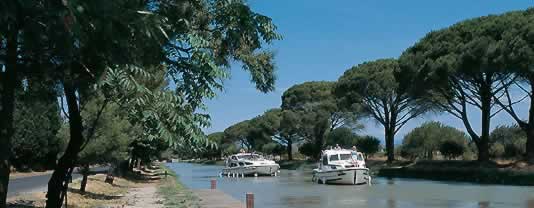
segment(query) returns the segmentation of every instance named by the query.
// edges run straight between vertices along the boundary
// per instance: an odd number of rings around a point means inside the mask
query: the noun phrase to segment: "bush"
[[[321,147],[311,142],[308,142],[299,147],[299,152],[304,155],[310,157],[314,159],[318,159],[320,156],[320,152],[322,151]]]
[[[357,147],[358,151],[362,152],[366,154],[366,158],[367,156],[371,156],[375,153],[379,151],[380,144],[380,140],[374,137],[370,136],[365,136],[357,140]]]
[[[453,141],[459,144],[466,144],[468,140],[467,135],[463,132],[453,127],[445,125],[439,122],[427,122],[409,132],[404,138],[402,146],[403,151],[401,152],[401,156],[407,158],[414,159],[418,158],[423,159],[433,159],[434,152],[440,149],[441,143],[445,141]]]
[[[442,155],[449,159],[456,158],[464,154],[465,150],[465,148],[463,144],[458,143],[454,141],[446,141],[442,142],[439,149]]]
[[[496,144],[492,144],[489,150],[490,156],[494,158],[499,158],[503,156],[505,151],[505,146],[499,143],[494,143]]]

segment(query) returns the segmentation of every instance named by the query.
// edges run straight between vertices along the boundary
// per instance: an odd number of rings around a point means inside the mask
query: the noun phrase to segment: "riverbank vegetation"
[[[21,170],[55,169],[48,184],[46,208],[60,208],[69,189],[68,180],[76,167],[84,167],[96,163],[112,163],[117,175],[148,164],[170,148],[198,150],[216,146],[211,145],[202,131],[209,123],[209,115],[201,113],[205,108],[203,102],[215,96],[229,76],[230,63],[239,63],[251,76],[251,81],[260,92],[268,92],[274,90],[274,54],[263,47],[281,38],[270,18],[251,10],[245,1],[34,1],[30,2],[4,1],[0,5],[0,208],[6,207],[6,197],[11,166]]]
[[[200,207],[199,204],[199,199],[188,189],[180,182],[176,174],[171,170],[165,166],[161,166],[169,175],[163,179],[158,188],[158,193],[162,198],[164,207],[169,208],[196,208]]]

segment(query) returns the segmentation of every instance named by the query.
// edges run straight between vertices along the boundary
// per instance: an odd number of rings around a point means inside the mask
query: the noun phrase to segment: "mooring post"
[[[254,194],[252,193],[246,193],[246,208],[254,208]]]
[[[215,179],[211,179],[211,189],[216,189],[217,180]]]

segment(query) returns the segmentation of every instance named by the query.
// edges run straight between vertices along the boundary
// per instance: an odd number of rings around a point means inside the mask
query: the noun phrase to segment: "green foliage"
[[[520,158],[526,153],[526,149],[525,151],[527,137],[525,132],[520,128],[516,124],[511,126],[499,126],[492,131],[490,135],[490,144],[493,145],[499,144],[503,146],[505,152],[501,156],[505,158]],[[497,156],[496,154],[492,156]]]
[[[278,143],[276,142],[271,142],[262,146],[262,153],[270,155],[281,155],[284,150],[284,147]]]
[[[378,138],[370,136],[363,136],[358,139],[356,145],[358,151],[365,153],[366,157],[371,156],[379,151],[380,147],[380,141]]]
[[[336,99],[332,93],[334,82],[320,81],[322,82],[307,82],[293,86],[284,92],[282,96],[282,102],[283,118],[281,126],[288,135],[306,140],[309,145],[312,143],[318,147],[304,149],[316,151],[313,153],[309,152],[306,154],[314,154],[314,158],[319,157],[320,151],[326,143],[328,133],[334,129],[344,125],[352,125],[351,121],[355,121],[357,117],[357,112],[353,111],[346,111],[340,108]]]
[[[358,143],[360,138],[352,131],[352,129],[345,127],[340,127],[328,133],[327,138],[326,144],[330,146],[336,146],[336,143],[337,144],[344,148],[349,149],[353,146],[354,146]]]
[[[505,149],[504,145],[503,145],[499,143],[495,143],[491,145],[489,149],[490,156],[494,158],[502,158],[505,153]]]
[[[406,88],[400,83],[406,80],[400,80],[395,76],[395,72],[399,70],[399,66],[397,60],[393,59],[380,59],[375,61],[363,63],[348,70],[340,77],[335,87],[335,94],[344,108],[361,111],[365,115],[371,117],[384,126],[386,134],[386,149],[388,152],[388,161],[394,160],[394,135],[410,120],[422,114],[428,110],[428,105],[422,100],[410,95]]]
[[[298,148],[299,153],[314,159],[317,159],[321,156],[317,153],[320,153],[323,149],[322,147],[312,142],[307,142],[303,144]]]
[[[14,123],[15,130],[12,142],[12,165],[18,169],[35,169],[39,170],[52,168],[55,166],[58,155],[63,150],[64,142],[59,138],[56,135],[61,126],[61,122],[60,111],[57,96],[53,89],[55,86],[53,82],[42,82],[37,79],[26,80],[26,85],[18,89],[16,95],[18,101],[15,106]]]
[[[465,149],[465,144],[456,142],[457,141],[446,140],[441,143],[439,147],[439,151],[440,151],[442,155],[449,159],[456,158],[464,154],[466,147]]]
[[[523,84],[516,77],[518,71],[531,73],[530,69],[533,51],[530,47],[532,28],[529,23],[534,19],[534,10],[530,9],[525,11],[511,12],[500,15],[494,15],[465,20],[447,28],[429,33],[417,43],[405,51],[400,58],[402,71],[398,74],[414,82],[410,84],[416,96],[427,98],[443,110],[462,120],[469,134],[478,147],[479,160],[484,161],[488,160],[488,149],[491,118],[499,111],[498,107],[502,107],[520,123],[525,124],[513,111],[512,105],[519,102],[512,101],[508,88],[514,83]],[[469,106],[474,107],[481,112],[481,130],[477,132],[473,128],[467,114]],[[519,89],[530,89],[524,86]]]
[[[443,124],[439,122],[426,122],[419,127],[415,128],[406,135],[403,141],[401,155],[404,157],[412,159],[418,158],[427,159],[433,159],[434,152],[439,150],[441,144],[446,141],[455,142],[463,145],[465,148],[467,144],[467,139],[465,133],[457,129]]]

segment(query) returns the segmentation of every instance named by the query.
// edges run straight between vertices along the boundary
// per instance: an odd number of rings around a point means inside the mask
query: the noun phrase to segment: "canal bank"
[[[387,165],[384,161],[370,161],[368,164],[375,176],[386,177],[410,178],[446,181],[467,182],[481,184],[517,185],[520,186],[534,186],[534,167],[522,163],[518,163],[502,165],[492,162],[484,163],[480,163],[476,161],[428,161],[406,162],[397,162],[391,165]]]

